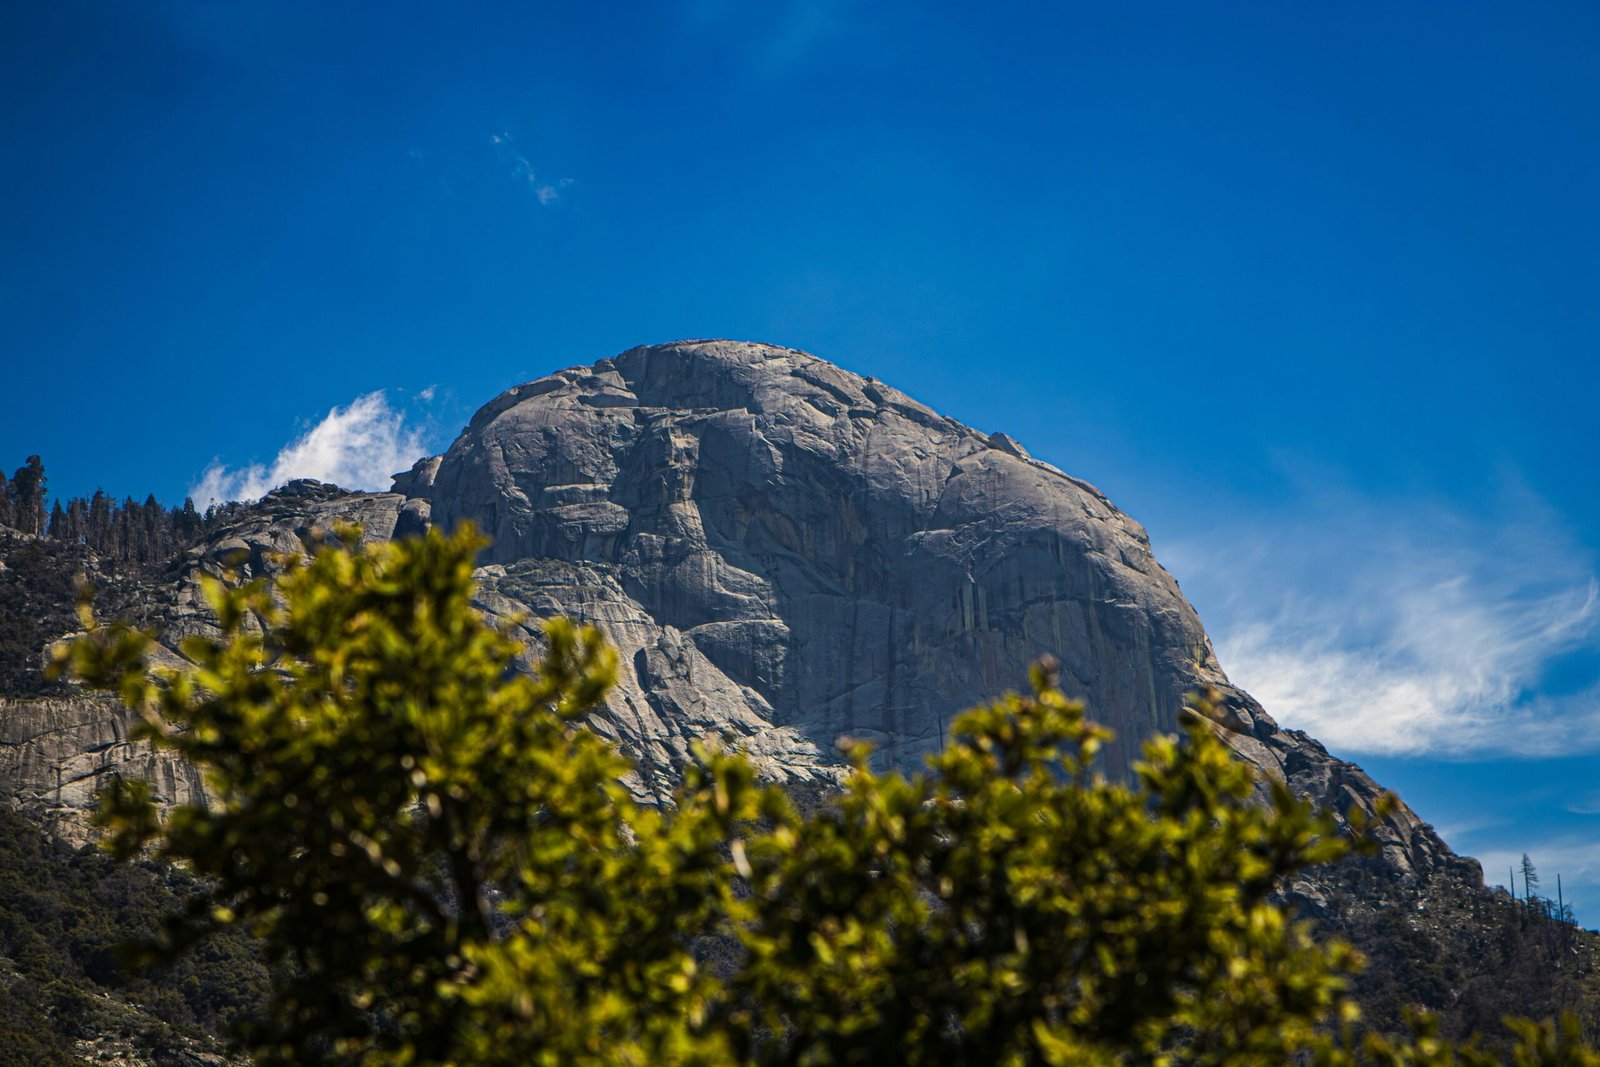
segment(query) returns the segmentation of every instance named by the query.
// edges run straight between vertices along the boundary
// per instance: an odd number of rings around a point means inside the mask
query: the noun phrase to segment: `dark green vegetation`
[[[167,865],[150,862],[123,864],[93,847],[76,850],[50,841],[22,817],[0,805],[0,1067],[20,1067],[75,1062],[72,1043],[79,1039],[113,1039],[162,1063],[185,1063],[196,1049],[215,1048],[217,1037],[262,1002],[268,982],[256,947],[239,931],[227,931],[164,967],[130,965],[119,946],[153,940],[162,934],[162,919],[198,895],[197,883]]]
[[[59,499],[48,509],[47,482],[42,462],[34,455],[9,480],[0,472],[0,612],[0,697],[29,697],[63,689],[45,679],[41,667],[44,646],[75,628],[75,578],[82,574],[96,590],[96,608],[106,616],[142,621],[150,606],[139,580],[154,578],[191,546],[238,516],[244,506],[233,503],[198,513],[189,500],[180,508],[164,508],[151,496],[141,505],[130,498],[119,505],[98,490],[91,500],[73,499],[64,506]]]
[[[260,1063],[1245,1063],[1494,1063],[1492,1056],[1442,1045],[1425,1028],[1414,1041],[1354,1040],[1355,1007],[1344,991],[1356,954],[1337,939],[1318,944],[1270,900],[1281,879],[1360,848],[1277,785],[1264,806],[1253,801],[1251,775],[1216,738],[1203,700],[1181,739],[1152,739],[1134,787],[1107,784],[1091,771],[1107,735],[1036,670],[1033,696],[1011,695],[963,715],[923,777],[871,774],[863,751],[837,800],[804,814],[732,752],[702,745],[667,808],[640,807],[617,781],[627,765],[605,741],[573,726],[607,691],[617,664],[597,632],[553,621],[537,677],[506,674],[517,643],[472,610],[472,565],[480,540],[432,533],[418,541],[319,551],[276,585],[208,586],[221,633],[184,642],[193,669],[148,671],[149,638],[122,625],[98,630],[61,661],[142,712],[144,738],[207,769],[215,801],[158,818],[141,782],[113,790],[101,813],[117,852],[183,861],[210,878],[210,907],[190,918],[194,937],[249,929],[280,966],[252,1050]],[[1517,1062],[1600,1064],[1571,1023],[1560,1032],[1526,1023],[1517,1030]],[[720,968],[701,966],[694,947],[708,936],[736,947]]]
[[[48,538],[54,541],[85,546],[102,558],[125,563],[159,564],[167,562],[203,538],[209,532],[237,517],[247,506],[236,503],[214,505],[201,514],[188,498],[181,507],[166,507],[149,494],[142,504],[130,496],[119,502],[98,489],[92,497],[50,501],[47,493],[48,479],[40,456],[30,456],[8,481],[0,471],[0,526]]]
[[[13,698],[37,695],[54,687],[45,678],[42,668],[42,651],[49,642],[77,627],[73,612],[75,576],[94,568],[92,557],[78,548],[37,538],[26,538],[0,527],[0,546],[5,566],[0,571],[0,694]]]
[[[161,598],[156,594],[161,572],[146,566],[110,561],[79,544],[21,534],[0,526],[0,654],[0,698],[14,699],[66,693],[70,689],[60,681],[47,678],[43,669],[46,646],[78,628],[75,607],[80,577],[85,580],[93,593],[96,609],[108,615],[148,623],[153,607]]]

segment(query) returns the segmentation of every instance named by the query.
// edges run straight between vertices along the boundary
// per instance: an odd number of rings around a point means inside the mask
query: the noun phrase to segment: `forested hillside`
[[[1439,1016],[1443,1035],[1458,1039],[1474,1034],[1496,1034],[1505,1015],[1546,1016],[1571,1011],[1581,1019],[1591,1040],[1600,1033],[1600,935],[1558,915],[1554,901],[1513,899],[1501,890],[1484,888],[1445,873],[1412,884],[1400,880],[1369,859],[1356,859],[1313,873],[1322,903],[1314,908],[1301,898],[1301,911],[1313,919],[1319,936],[1341,936],[1359,948],[1368,962],[1352,986],[1367,1025],[1388,1033],[1402,1027],[1407,1009],[1421,1008]]]
[[[195,882],[171,868],[149,862],[123,864],[93,848],[74,849],[52,841],[10,808],[0,805],[0,1067],[39,1067],[76,1062],[90,1050],[121,1050],[160,1064],[202,1063],[201,1053],[215,1054],[228,1027],[259,1005],[266,988],[266,972],[256,949],[239,933],[212,939],[198,952],[160,970],[134,963],[123,948],[159,936],[164,918],[179,911],[194,891]]]

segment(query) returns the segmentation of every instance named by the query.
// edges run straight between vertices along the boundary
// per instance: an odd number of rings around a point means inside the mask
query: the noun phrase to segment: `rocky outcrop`
[[[88,839],[87,813],[92,807],[95,795],[112,774],[148,781],[157,802],[166,805],[192,802],[204,796],[199,774],[193,767],[127,740],[135,717],[116,700],[96,695],[67,697],[18,701],[0,699],[0,781],[13,804],[57,835],[80,844]]]
[[[128,738],[137,716],[111,697],[61,688],[49,695],[14,700],[0,693],[0,796],[60,837],[81,844],[93,836],[88,817],[96,794],[113,775],[146,780],[159,805],[204,802],[204,783],[194,767]],[[158,636],[152,660],[169,666],[183,663],[177,648],[185,635],[215,631],[213,618],[200,592],[200,576],[230,572],[245,579],[277,572],[282,555],[302,555],[313,532],[330,532],[338,524],[361,524],[366,538],[388,539],[407,501],[401,494],[356,494],[317,482],[299,480],[270,493],[240,521],[222,529],[166,571],[133,570],[119,575],[109,615],[133,618]],[[71,602],[71,584],[53,593]]]
[[[785,747],[809,766],[844,734],[874,742],[881,763],[911,767],[940,746],[950,717],[977,697],[1018,683],[1041,652],[1058,656],[1066,683],[1120,729],[1112,770],[1124,770],[1142,736],[1173,726],[1185,693],[1206,682],[1224,682],[1197,618],[1151,555],[1145,532],[1091,486],[935,413],[896,390],[788,349],[729,342],[699,342],[640,349],[511,390],[484,407],[443,458],[430,491],[434,522],[474,521],[494,538],[485,561],[507,567],[538,559],[511,600],[599,621],[593,606],[623,602],[682,653],[632,654],[624,693],[644,701],[668,679],[694,673],[694,688],[728,717],[749,713],[811,747]],[[648,756],[667,758],[648,734],[637,739]]]
[[[794,350],[725,340],[644,347],[510,389],[484,406],[443,456],[422,460],[385,494],[350,494],[314,483],[296,483],[271,495],[244,520],[189,554],[169,586],[163,645],[210,624],[196,594],[198,576],[230,564],[248,574],[271,573],[277,553],[298,551],[312,530],[354,520],[376,539],[472,521],[493,538],[480,571],[482,608],[498,617],[567,615],[600,625],[621,651],[622,681],[592,727],[617,741],[640,767],[634,787],[646,797],[665,793],[695,738],[721,734],[751,754],[768,778],[806,783],[837,776],[839,737],[871,740],[879,765],[913,768],[942,745],[952,716],[979,698],[1022,683],[1029,663],[1046,653],[1059,660],[1063,684],[1119,735],[1105,757],[1109,774],[1125,775],[1144,737],[1174,729],[1187,692],[1213,685],[1226,695],[1220,731],[1240,756],[1322,804],[1370,807],[1380,791],[1369,778],[1301,733],[1281,730],[1249,696],[1228,684],[1197,616],[1151,553],[1146,532],[1091,485],[1036,459],[1004,433],[985,434],[939,415],[897,390]],[[69,809],[84,797],[58,783],[84,770],[84,751],[108,739],[116,761],[140,758],[120,750],[114,710],[12,710],[29,739],[0,773],[14,791]],[[1383,830],[1386,864],[1403,875],[1461,862],[1405,808]],[[182,790],[178,768],[149,769],[170,776],[175,800]],[[538,635],[528,628],[530,663]]]
[[[1153,557],[1145,531],[1089,484],[1035,459],[1005,433],[985,434],[940,416],[898,390],[790,349],[725,340],[646,347],[516,387],[484,406],[424,480],[432,521],[448,525],[470,519],[493,537],[484,572],[485,604],[495,611],[569,615],[602,624],[624,652],[624,678],[599,728],[625,744],[651,782],[668,783],[688,741],[710,730],[732,734],[775,777],[810,777],[834,761],[839,736],[872,740],[880,764],[912,768],[941,745],[952,716],[979,697],[1018,684],[1041,653],[1061,662],[1063,683],[1119,735],[1106,760],[1110,774],[1124,774],[1151,732],[1173,730],[1186,693],[1212,685],[1226,694],[1222,733],[1240,756],[1327,806],[1371,808],[1380,788],[1301,733],[1281,730],[1249,696],[1228,684],[1196,614]],[[1459,861],[1415,815],[1402,808],[1381,832],[1386,862],[1402,874]]]

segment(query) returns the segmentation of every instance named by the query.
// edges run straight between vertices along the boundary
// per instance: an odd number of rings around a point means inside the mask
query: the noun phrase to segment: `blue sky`
[[[1366,766],[1497,878],[1525,850],[1600,924],[1600,417],[1600,11],[1591,4],[953,4],[800,0],[537,5],[179,4],[130,2],[0,6],[0,288],[0,464],[42,453],[55,494],[247,492],[296,472],[376,485],[418,451],[443,449],[475,407],[509,385],[646,342],[720,335],[795,345],[887,382],[1096,483],[1139,520],[1206,620],[1227,669],[1278,716]]]

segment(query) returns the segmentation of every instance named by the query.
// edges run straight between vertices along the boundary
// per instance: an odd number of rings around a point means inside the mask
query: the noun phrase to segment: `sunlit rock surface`
[[[617,741],[640,768],[630,783],[642,797],[664,796],[695,739],[722,736],[748,752],[771,780],[806,782],[836,778],[842,736],[872,741],[877,765],[913,769],[942,745],[954,714],[982,697],[1025,683],[1028,665],[1045,653],[1060,661],[1062,683],[1118,734],[1105,759],[1108,774],[1125,776],[1143,738],[1174,729],[1187,692],[1215,685],[1227,698],[1219,730],[1240,757],[1337,810],[1371,806],[1381,790],[1364,774],[1301,733],[1281,730],[1248,695],[1228,685],[1197,616],[1151,553],[1145,531],[1090,485],[1038,460],[1004,433],[984,433],[943,417],[895,389],[794,350],[733,341],[697,341],[644,347],[510,389],[483,407],[447,451],[396,477],[394,492],[353,494],[315,483],[291,483],[184,561],[173,584],[161,591],[163,646],[210,624],[197,595],[197,577],[231,563],[248,574],[271,572],[275,553],[299,551],[311,531],[352,520],[378,539],[471,520],[494,539],[480,567],[481,607],[498,618],[568,616],[600,625],[621,651],[622,681],[592,727]],[[109,703],[87,700],[0,708],[0,788],[69,825],[105,768],[152,778],[173,802],[194,796],[194,776],[125,745],[126,716]],[[1403,875],[1463,862],[1404,807],[1381,829],[1386,863]],[[529,664],[538,656],[535,622],[526,622]]]

